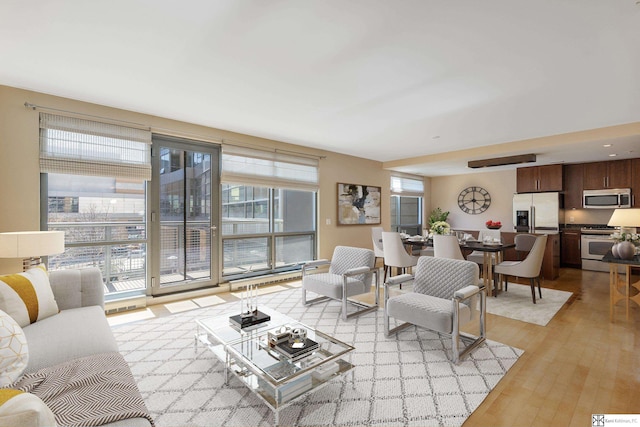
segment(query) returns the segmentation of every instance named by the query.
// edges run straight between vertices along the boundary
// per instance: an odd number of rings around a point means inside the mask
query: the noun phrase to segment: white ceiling
[[[1,0],[0,5],[0,84],[31,90],[386,162],[616,125],[640,122],[640,5],[634,0],[385,0],[206,0],[114,0],[107,2],[80,0]],[[573,146],[524,146],[502,154],[537,153],[541,163],[609,160],[608,153],[617,151],[619,158],[640,157],[640,135],[608,141],[594,141],[580,150]],[[403,170],[433,176],[466,172],[467,154],[455,159],[429,161],[423,157]],[[603,142],[614,142],[613,148],[602,150]]]

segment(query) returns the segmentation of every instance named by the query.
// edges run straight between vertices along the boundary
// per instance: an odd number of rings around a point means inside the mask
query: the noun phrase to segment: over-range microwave
[[[624,189],[587,190],[583,190],[583,207],[585,208],[602,209],[631,208],[631,189],[626,188]]]

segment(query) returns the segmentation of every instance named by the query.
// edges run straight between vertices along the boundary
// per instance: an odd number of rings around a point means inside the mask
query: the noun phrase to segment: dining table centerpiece
[[[446,235],[450,234],[451,230],[450,226],[447,222],[443,221],[437,221],[433,223],[431,227],[431,231],[433,234]]]

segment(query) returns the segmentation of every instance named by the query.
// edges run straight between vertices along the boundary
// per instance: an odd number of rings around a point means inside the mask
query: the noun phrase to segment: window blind
[[[45,113],[40,113],[40,172],[45,173],[56,173],[114,177],[143,181],[151,179],[151,132],[146,130]]]
[[[392,195],[413,196],[424,196],[424,187],[423,180],[421,179],[392,175],[391,178],[391,191]]]
[[[245,147],[231,146],[223,146],[222,159],[222,169],[221,178],[223,183],[237,183],[282,188],[299,189],[317,191],[319,184],[319,160],[315,159],[287,154],[257,150]]]

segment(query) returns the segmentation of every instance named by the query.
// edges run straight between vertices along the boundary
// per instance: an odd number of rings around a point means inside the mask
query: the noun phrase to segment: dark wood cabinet
[[[579,230],[563,230],[561,234],[561,266],[568,267],[581,268],[581,234]]]
[[[541,274],[544,279],[550,280],[554,280],[559,277],[560,263],[560,238],[559,234],[549,234],[547,240],[545,251],[541,268]]]
[[[562,164],[548,165],[529,167],[517,168],[517,193],[523,193],[536,192],[559,191],[563,191],[563,171]]]
[[[631,160],[632,174],[632,183],[631,187],[632,191],[632,206],[635,208],[640,208],[640,158],[636,158]]]
[[[564,209],[582,209],[583,183],[583,164],[569,164],[563,166],[564,188]]]
[[[583,171],[583,188],[589,190],[593,190],[615,188],[627,188],[631,187],[631,160],[618,160],[614,161],[585,163]]]

